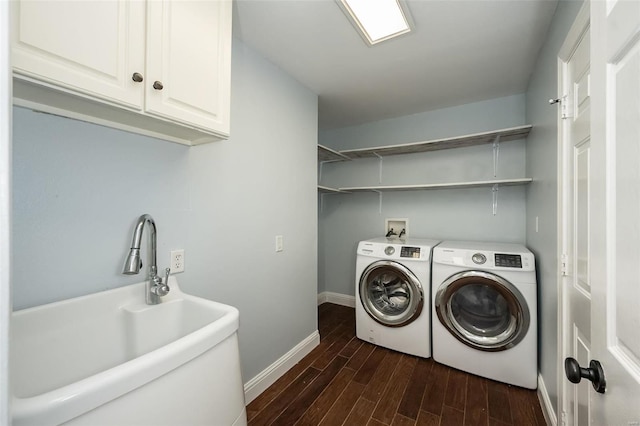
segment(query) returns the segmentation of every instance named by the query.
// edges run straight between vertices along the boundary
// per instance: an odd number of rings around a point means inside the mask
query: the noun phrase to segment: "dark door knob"
[[[140,73],[136,72],[132,75],[132,80],[135,82],[141,82],[143,81],[143,77]]]
[[[569,357],[565,359],[565,373],[567,378],[573,383],[579,383],[583,377],[592,382],[593,388],[599,393],[605,393],[606,383],[604,372],[600,362],[596,360],[591,360],[588,368],[581,368],[577,360],[573,358]]]
[[[163,84],[159,81],[155,81],[153,84],[153,88],[157,90],[162,90],[163,88]]]

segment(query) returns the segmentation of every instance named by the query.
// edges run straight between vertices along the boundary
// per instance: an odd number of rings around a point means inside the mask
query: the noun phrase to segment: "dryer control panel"
[[[463,242],[452,241],[442,243],[434,248],[433,255],[433,263],[462,266],[473,269],[486,270],[507,270],[516,272],[526,272],[535,271],[535,259],[533,254],[526,247],[513,244],[497,243],[485,243]]]

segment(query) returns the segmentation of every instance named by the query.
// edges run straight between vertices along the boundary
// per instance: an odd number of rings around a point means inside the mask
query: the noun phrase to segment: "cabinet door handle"
[[[133,81],[138,83],[143,81],[143,77],[141,73],[135,72],[134,74],[133,72],[132,79]]]
[[[155,81],[153,84],[153,88],[157,90],[162,90],[163,88],[163,84],[159,81]]]

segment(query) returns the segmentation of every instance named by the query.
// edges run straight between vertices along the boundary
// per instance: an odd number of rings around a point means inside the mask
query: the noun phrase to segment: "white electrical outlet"
[[[184,272],[185,268],[185,259],[184,248],[179,250],[175,250],[171,251],[171,256],[170,263],[171,273],[175,273]]]
[[[275,239],[275,251],[278,252],[282,252],[284,248],[283,247],[283,236],[281,235],[277,235]]]

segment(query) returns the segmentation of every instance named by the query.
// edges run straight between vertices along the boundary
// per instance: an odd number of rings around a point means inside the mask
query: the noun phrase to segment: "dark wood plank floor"
[[[247,406],[249,425],[371,425],[426,426],[465,425],[504,426],[545,425],[543,415],[535,392],[474,376],[439,364],[430,359],[422,359],[369,344],[355,338],[355,313],[353,308],[325,303],[318,307],[320,343],[314,350]]]

